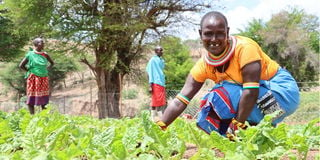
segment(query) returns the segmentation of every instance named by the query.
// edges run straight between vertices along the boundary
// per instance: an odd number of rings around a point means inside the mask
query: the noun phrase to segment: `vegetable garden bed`
[[[193,159],[299,159],[319,159],[320,133],[319,125],[320,117],[305,124],[301,125],[291,125],[281,124],[275,128],[269,125],[272,117],[266,117],[258,126],[250,127],[245,131],[238,132],[239,138],[236,142],[231,142],[227,139],[215,133],[208,135],[197,128],[193,121],[189,121],[179,118],[165,131],[161,131],[150,119],[148,112],[142,112],[142,114],[134,118],[112,119],[105,119],[101,120],[86,116],[77,116],[63,115],[49,108],[49,109],[32,116],[24,109],[11,113],[0,112],[0,159],[114,159]]]

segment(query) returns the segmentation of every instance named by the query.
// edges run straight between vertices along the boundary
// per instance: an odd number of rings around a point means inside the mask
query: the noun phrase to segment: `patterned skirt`
[[[48,104],[49,100],[49,78],[47,77],[40,77],[33,74],[30,74],[28,78],[27,79],[27,99],[26,104],[31,105],[44,105]]]

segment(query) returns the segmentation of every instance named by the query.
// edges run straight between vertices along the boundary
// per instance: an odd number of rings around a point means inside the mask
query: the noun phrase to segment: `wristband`
[[[166,130],[167,126],[163,121],[160,120],[155,123],[163,130]]]
[[[228,131],[226,134],[226,136],[229,140],[234,142],[235,140],[235,136],[234,135],[229,133]]]
[[[243,83],[243,89],[248,89],[255,88],[259,88],[259,83],[257,82],[245,82],[247,83]]]
[[[238,127],[243,128],[241,129],[246,129],[248,126],[245,124],[236,120],[237,119],[233,118],[232,119],[231,123]]]
[[[187,105],[190,103],[190,99],[189,98],[185,96],[180,93],[175,97],[183,103]]]

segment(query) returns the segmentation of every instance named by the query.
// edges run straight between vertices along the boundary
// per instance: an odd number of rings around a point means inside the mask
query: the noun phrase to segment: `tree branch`
[[[86,58],[82,58],[81,60],[80,58],[80,62],[81,62],[87,65],[93,72],[93,73],[95,76],[95,78],[97,74],[95,69],[97,69],[92,65],[90,64]]]

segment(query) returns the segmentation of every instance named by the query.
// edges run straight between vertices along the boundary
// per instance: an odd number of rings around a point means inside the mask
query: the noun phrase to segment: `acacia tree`
[[[315,16],[306,14],[304,10],[300,10],[294,8],[290,11],[285,10],[273,15],[270,21],[264,23],[260,20],[252,20],[244,30],[240,30],[240,35],[245,35],[257,41],[261,45],[263,49],[271,58],[276,60],[280,65],[290,71],[296,79],[298,81],[311,81],[318,80],[319,69],[319,46],[319,33],[318,29],[319,19]]]
[[[315,16],[306,14],[304,10],[299,10],[294,8],[292,11],[283,11],[275,14],[267,24],[265,29],[261,31],[261,35],[264,40],[264,45],[270,55],[280,63],[280,65],[284,67],[289,70],[298,81],[309,81],[318,80],[319,66],[319,60],[317,52],[319,52],[314,49],[313,44],[319,42],[319,37],[317,41],[315,41],[311,37],[316,34],[319,35],[318,27],[319,19]]]
[[[171,36],[170,36],[162,38],[161,40],[161,44],[164,49],[164,58],[166,63],[164,72],[166,76],[166,89],[171,90],[176,90],[181,88],[190,70],[194,64],[190,55],[190,49],[185,45],[182,42],[179,38]]]
[[[1,15],[1,14],[6,11],[0,9],[0,61],[5,62],[11,61],[12,60],[19,55],[22,54],[21,46],[22,47],[24,46],[26,42],[24,42],[28,39],[25,35],[21,34],[15,33],[13,28],[14,26],[13,22],[9,19]]]
[[[249,22],[247,26],[246,26],[244,30],[238,29],[240,35],[252,38],[255,41],[263,47],[264,42],[261,33],[261,31],[265,29],[265,26],[261,19],[253,19],[253,20]]]
[[[98,87],[98,104],[99,118],[112,117],[116,118],[121,116],[119,106],[120,96],[123,76],[130,72],[130,64],[141,53],[144,43],[151,34],[155,33],[159,35],[165,31],[165,27],[186,20],[180,13],[188,11],[197,11],[206,7],[211,7],[204,2],[206,1],[174,0],[169,0],[165,1],[157,0],[48,0],[44,1],[40,0],[6,0],[4,4],[8,7],[11,12],[11,17],[17,25],[28,26],[30,32],[41,34],[59,39],[61,41],[74,43],[75,48],[79,49],[79,45],[85,48],[81,51],[92,51],[95,57],[95,61],[88,61],[84,55],[81,61],[86,64],[94,73]],[[16,14],[17,10],[20,13]]]

